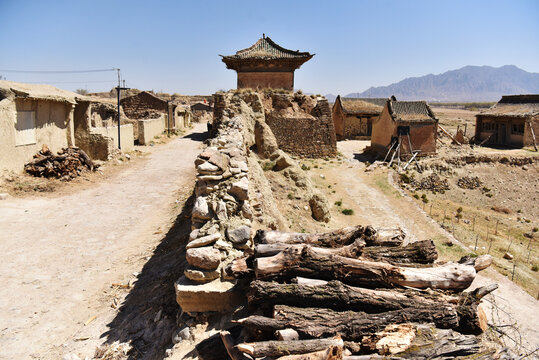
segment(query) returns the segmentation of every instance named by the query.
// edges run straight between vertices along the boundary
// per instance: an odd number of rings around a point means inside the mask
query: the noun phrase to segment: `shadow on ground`
[[[184,137],[184,138],[188,138],[192,140],[202,142],[208,138],[209,137],[209,133],[207,131],[205,132],[193,132],[185,136]]]
[[[186,265],[185,256],[185,248],[190,230],[190,216],[195,197],[194,192],[185,203],[174,223],[143,268],[134,286],[126,298],[117,315],[108,326],[110,330],[102,335],[109,344],[116,341],[123,342],[130,342],[132,349],[128,355],[128,359],[162,359],[167,348],[172,347],[172,335],[177,329],[177,319],[180,309],[175,299],[174,282],[183,272]]]
[[[367,163],[373,163],[377,158],[377,154],[374,153],[369,151],[365,151],[367,152],[357,153],[353,153],[354,159],[366,164]]]

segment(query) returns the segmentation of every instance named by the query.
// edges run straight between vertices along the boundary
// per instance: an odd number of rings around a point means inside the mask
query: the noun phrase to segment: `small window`
[[[15,144],[16,146],[32,144],[36,144],[36,136],[35,111],[17,111],[17,121],[15,125],[16,132],[15,137]]]
[[[492,131],[494,130],[494,126],[493,126],[494,124],[489,122],[486,122],[482,123],[482,130],[485,131]]]
[[[511,129],[512,134],[521,135],[525,134],[524,133],[524,124],[512,124]]]

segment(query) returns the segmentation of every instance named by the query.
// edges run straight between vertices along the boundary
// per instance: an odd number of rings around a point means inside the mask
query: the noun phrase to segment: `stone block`
[[[215,270],[219,265],[221,261],[221,254],[219,250],[213,247],[205,246],[203,247],[199,247],[191,248],[187,249],[186,254],[186,259],[189,264],[195,267],[207,270]]]
[[[222,281],[219,279],[203,284],[196,284],[192,282],[183,275],[175,284],[176,298],[177,302],[184,312],[190,313],[201,312],[223,312],[235,309],[244,301],[241,290],[236,287],[234,282]]]

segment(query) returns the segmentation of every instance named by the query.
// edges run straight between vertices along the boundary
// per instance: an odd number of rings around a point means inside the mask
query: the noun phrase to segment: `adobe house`
[[[77,94],[48,85],[26,84],[3,80],[0,81],[0,170],[20,171],[24,168],[24,164],[32,160],[34,154],[41,150],[43,144],[47,144],[51,151],[58,151],[62,148],[75,144],[73,122],[74,110]]]
[[[263,37],[250,47],[236,52],[235,55],[226,56],[220,55],[227,68],[237,71],[237,88],[251,88],[255,89],[260,88],[282,89],[293,91],[294,87],[294,70],[299,69],[302,64],[311,59],[315,55],[308,52],[302,52],[286,49],[273,42],[270,38],[263,35]]]
[[[372,121],[378,117],[384,108],[387,98],[345,98],[338,95],[332,109],[332,115],[336,132],[337,140],[349,139],[368,140],[371,138],[372,130]],[[391,99],[396,100],[394,96]]]
[[[149,92],[143,91],[133,96],[126,97],[120,100],[120,103],[127,117],[134,119],[140,119],[157,118],[164,114],[168,113],[168,108],[167,101]]]
[[[475,139],[477,143],[486,140],[486,144],[517,147],[532,146],[537,143],[537,136],[539,136],[539,94],[531,94],[527,95],[506,95],[496,104],[489,109],[476,115],[476,122]]]
[[[425,101],[405,101],[387,100],[385,106],[377,119],[373,120],[372,126],[371,145],[374,150],[381,156],[385,156],[391,146],[392,142],[401,137],[401,155],[407,156],[411,154],[408,138],[409,135],[413,151],[420,151],[419,156],[423,156],[436,153],[436,145],[438,120],[428,105]]]

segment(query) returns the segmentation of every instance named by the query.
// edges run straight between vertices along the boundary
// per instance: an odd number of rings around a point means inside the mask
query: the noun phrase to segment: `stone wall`
[[[329,104],[326,98],[304,95],[300,93],[290,94],[271,93],[265,104],[265,112],[266,122],[273,132],[281,149],[293,155],[315,158],[335,156],[337,152],[335,131]]]

